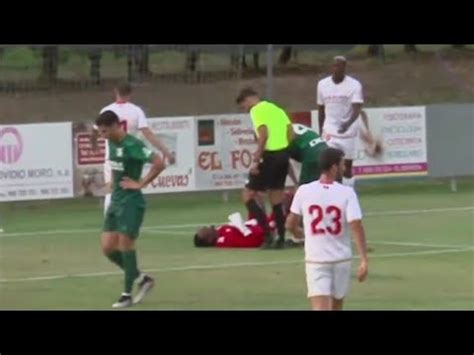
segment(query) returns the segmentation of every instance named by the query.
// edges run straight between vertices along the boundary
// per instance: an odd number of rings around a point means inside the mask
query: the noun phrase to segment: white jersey
[[[325,119],[323,127],[324,133],[332,136],[353,137],[357,135],[357,129],[355,123],[343,134],[338,133],[341,124],[349,120],[353,111],[352,104],[357,103],[363,103],[362,86],[358,80],[346,75],[343,81],[338,84],[335,84],[331,76],[319,81],[317,87],[317,105],[325,105]]]
[[[115,102],[103,108],[100,113],[107,111],[112,111],[119,117],[120,123],[122,127],[127,133],[132,135],[138,138],[141,138],[140,129],[148,127],[148,125],[144,111],[138,106],[130,102]],[[106,144],[106,160],[108,159],[109,153],[108,148],[108,144]]]
[[[362,213],[357,196],[353,188],[343,185],[337,182],[328,183],[324,183],[319,180],[308,184],[301,185],[298,189],[294,197],[290,210],[294,214],[301,215],[303,218],[305,237],[305,257],[307,262],[323,263],[330,262],[337,262],[352,259],[352,253],[350,233],[348,224],[353,221],[362,219]]]

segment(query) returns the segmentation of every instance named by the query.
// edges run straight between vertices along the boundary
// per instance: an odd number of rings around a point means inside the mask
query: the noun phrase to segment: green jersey
[[[124,203],[134,197],[142,197],[142,193],[141,190],[131,190],[121,188],[120,183],[125,176],[132,180],[139,181],[142,174],[143,167],[147,162],[151,162],[154,154],[142,141],[135,137],[127,134],[121,142],[114,143],[109,139],[109,158],[113,175],[112,184],[113,191],[112,194],[112,203],[117,204]]]
[[[314,131],[310,128],[304,125],[300,124],[292,124],[293,130],[295,135],[292,141],[289,146],[289,150],[291,158],[299,162],[308,161],[306,162],[319,160],[319,155],[323,148],[327,148],[325,141]]]

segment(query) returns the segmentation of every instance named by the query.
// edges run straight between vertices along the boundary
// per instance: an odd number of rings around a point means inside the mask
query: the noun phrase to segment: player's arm
[[[298,186],[298,182],[293,166],[290,161],[288,172],[288,175],[295,186]]]
[[[127,177],[124,177],[120,184],[121,187],[125,189],[139,190],[144,188],[150,183],[165,169],[165,165],[163,161],[158,154],[152,154],[152,155],[149,161],[151,163],[151,167],[147,175],[138,181],[134,181]]]
[[[303,198],[305,194],[304,191],[304,186],[298,188],[295,194],[290,208],[290,212],[286,220],[285,224],[285,228],[293,234],[295,238],[300,239],[304,239],[304,232],[302,226],[301,228],[302,214],[303,210],[302,205]]]
[[[368,273],[368,265],[367,248],[365,235],[365,231],[362,224],[362,220],[356,220],[349,223],[350,228],[352,237],[355,243],[360,259],[357,275],[359,282],[363,282],[366,278]]]
[[[150,163],[151,167],[147,175],[138,181],[134,181],[127,177],[124,177],[120,184],[121,188],[128,189],[138,190],[147,186],[151,182],[165,169],[165,165],[163,161],[159,155],[154,153],[149,149],[145,147],[143,143],[139,144],[141,145],[137,145],[128,149],[126,154],[130,160],[133,160]]]
[[[304,232],[302,227],[301,226],[301,222],[302,218],[301,215],[296,214],[292,212],[291,211],[286,220],[285,227],[285,228],[293,234],[295,238],[300,239],[304,239]]]
[[[257,150],[254,152],[253,157],[253,163],[249,171],[253,174],[257,174],[258,172],[258,166],[262,157],[268,137],[268,130],[266,125],[260,125],[257,129],[258,133],[257,138]]]
[[[319,130],[319,134],[322,135],[325,118],[325,106],[323,105],[318,105],[318,120]]]
[[[325,119],[325,108],[324,101],[321,88],[321,82],[319,82],[317,86],[316,101],[317,101],[318,109],[318,117],[319,133],[322,137],[324,123]]]
[[[93,152],[97,152],[99,149],[98,145],[99,131],[95,125],[94,125],[92,129],[91,136],[91,147]]]
[[[170,164],[174,164],[175,160],[175,158],[173,154],[172,154],[161,140],[157,138],[155,134],[153,133],[149,127],[144,127],[139,130],[141,131],[143,135],[147,140],[151,144],[157,149],[162,152],[164,157],[168,160]]]
[[[295,135],[292,124],[290,121],[287,126],[287,135],[288,143],[291,144],[291,143],[295,137]]]
[[[368,272],[368,265],[367,248],[366,243],[365,232],[362,223],[362,214],[357,196],[353,189],[349,193],[349,195],[346,214],[349,225],[351,231],[351,235],[355,243],[360,259],[357,275],[359,281],[362,282],[366,279]]]
[[[362,87],[359,83],[353,92],[351,101],[352,103],[352,114],[349,120],[341,125],[341,126],[338,131],[339,133],[343,133],[348,130],[351,125],[355,122],[361,113],[362,107],[363,102]]]

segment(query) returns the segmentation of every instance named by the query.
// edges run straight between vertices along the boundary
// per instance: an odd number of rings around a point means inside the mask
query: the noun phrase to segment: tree
[[[407,53],[414,53],[418,52],[417,47],[416,49],[416,45],[410,44],[405,44],[404,47],[404,51]]]
[[[292,54],[292,46],[287,46],[283,47],[282,51],[278,60],[278,63],[281,65],[285,65],[290,61]]]
[[[101,74],[100,70],[101,68],[102,50],[99,48],[93,48],[95,49],[91,49],[88,53],[88,55],[90,62],[90,76],[92,80],[93,80],[95,84],[99,85],[101,81]]]
[[[57,80],[58,69],[59,57],[59,50],[58,46],[44,46],[42,49],[42,60],[43,58],[42,66],[41,79],[46,80],[51,83]]]
[[[193,50],[190,51],[186,53],[185,67],[186,71],[195,72],[197,67],[197,63],[199,59],[199,54],[197,51]]]

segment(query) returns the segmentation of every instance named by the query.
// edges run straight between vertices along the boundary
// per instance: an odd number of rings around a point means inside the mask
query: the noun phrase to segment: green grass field
[[[463,180],[456,193],[450,192],[446,183],[421,182],[395,186],[361,187],[359,194],[364,211],[367,236],[371,248],[369,278],[366,283],[358,284],[354,279],[345,309],[357,310],[398,309],[474,309],[474,182]],[[221,192],[148,196],[148,210],[144,228],[139,240],[139,264],[157,279],[157,286],[144,303],[133,308],[138,310],[153,309],[257,309],[308,310],[304,272],[303,251],[295,249],[278,251],[195,249],[192,244],[192,235],[198,225],[225,221],[227,215],[235,211],[245,212],[236,193],[231,193],[229,202],[223,202]],[[100,254],[99,236],[102,219],[100,199],[88,199],[2,204],[0,211],[5,231],[0,237],[0,309],[109,309],[122,290],[123,278],[120,272]]]

